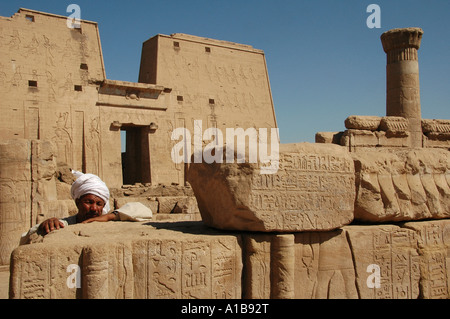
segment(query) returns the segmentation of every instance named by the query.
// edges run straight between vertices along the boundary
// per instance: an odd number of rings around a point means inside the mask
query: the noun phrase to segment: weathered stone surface
[[[411,229],[415,231],[417,235],[418,245],[418,251],[420,258],[420,270],[421,274],[420,287],[420,297],[427,299],[446,299],[450,298],[450,256],[449,252],[450,242],[450,220],[443,220],[441,221],[411,222],[403,223],[403,227]]]
[[[402,117],[390,116],[386,116],[381,119],[380,126],[380,130],[381,130],[385,131],[387,136],[389,137],[394,136],[407,136],[409,135],[408,131],[409,123],[407,119]]]
[[[422,129],[424,133],[450,133],[450,120],[436,119],[422,119]]]
[[[163,197],[157,197],[156,199],[159,204],[159,208],[158,213],[163,214],[168,214],[173,213],[178,214],[182,213],[187,214],[193,214],[198,212],[197,204],[195,198],[196,197],[182,196],[167,196]]]
[[[266,232],[273,231],[288,232],[318,230],[332,230],[347,224],[353,220],[353,209],[355,194],[353,162],[347,151],[338,145],[301,143],[280,145],[279,168],[277,174],[261,174],[258,164],[220,163],[211,163],[191,164],[189,171],[189,179],[195,194],[203,221],[209,225],[221,229],[260,231]]]
[[[358,293],[355,286],[355,274],[352,259],[352,254],[346,238],[346,233],[341,230],[326,232],[309,232],[279,235],[267,234],[249,234],[244,237],[244,263],[245,267],[244,278],[244,298],[259,299],[290,299],[331,299],[335,298],[352,299],[358,298]]]
[[[392,225],[379,225],[375,226],[358,226],[344,227],[354,259],[354,264],[356,276],[356,284],[360,299],[415,299],[419,297],[420,266],[419,256],[417,249],[417,241],[415,232],[407,229]]]
[[[266,299],[270,298],[323,299],[382,299],[449,298],[450,276],[449,262],[450,232],[450,220],[410,222],[396,225],[350,225],[328,232],[304,232],[284,234],[244,232],[240,233],[220,231],[205,227],[202,222],[148,223],[112,222],[73,225],[50,234],[43,238],[35,238],[35,243],[17,248],[13,253],[11,263],[11,298],[149,298],[153,299],[164,298],[190,299],[195,298],[231,298]],[[79,268],[81,288],[69,288],[68,284],[76,284],[74,270],[68,270],[69,264]]]
[[[72,225],[41,238],[39,243],[18,247],[11,256],[11,298],[80,298],[99,299],[103,298],[120,299],[134,298],[145,299],[175,298],[180,299],[241,298],[241,282],[242,262],[240,246],[241,236],[237,234],[228,234],[210,230],[201,223],[176,223],[168,224],[148,223],[110,222]],[[77,282],[70,267],[79,268],[80,276],[79,281],[81,288],[69,287]]]
[[[244,237],[244,288],[244,298],[274,298],[323,299],[415,299],[421,296],[420,291],[421,271],[420,264],[429,262],[419,255],[416,232],[410,229],[392,225],[357,226],[350,225],[338,230],[323,233],[319,232],[308,232],[285,235],[272,235],[252,234]],[[284,248],[280,249],[280,239]],[[286,283],[287,278],[291,279]]]
[[[449,151],[437,149],[417,149],[415,150],[398,150],[394,152],[382,151],[372,151],[352,153],[355,163],[357,194],[355,204],[355,219],[374,222],[418,220],[430,218],[439,219],[450,217],[450,190],[449,186],[450,172]]]
[[[426,119],[422,119],[422,129],[424,133],[424,147],[434,147],[443,148],[449,150],[450,148],[450,120],[434,119],[435,120]]]
[[[9,257],[14,248],[17,247],[21,233],[27,230],[31,216],[31,183],[32,178],[31,173],[31,153],[30,148],[31,142],[24,140],[19,140],[15,141],[5,141],[0,144],[0,244],[0,265],[5,265],[9,263]]]
[[[315,143],[331,143],[340,145],[341,144],[341,140],[343,133],[344,132],[317,132],[315,136]]]
[[[361,116],[353,115],[348,117],[345,121],[345,127],[348,129],[365,130],[374,131],[378,130],[379,127],[381,122],[381,117],[375,116]]]

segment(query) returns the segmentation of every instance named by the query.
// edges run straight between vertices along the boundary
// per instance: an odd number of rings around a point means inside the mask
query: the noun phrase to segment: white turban
[[[77,177],[76,181],[72,184],[71,191],[71,195],[74,200],[79,198],[87,194],[91,194],[99,197],[104,200],[105,204],[103,210],[103,214],[109,213],[110,208],[109,201],[110,193],[108,188],[104,182],[97,176],[92,174],[84,174],[80,172],[76,171],[71,172]]]

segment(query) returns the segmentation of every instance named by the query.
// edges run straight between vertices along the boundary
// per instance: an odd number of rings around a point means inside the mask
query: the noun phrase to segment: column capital
[[[381,39],[384,51],[387,53],[394,50],[400,50],[410,48],[415,48],[417,51],[420,47],[423,31],[421,28],[409,27],[411,28],[405,28],[393,29],[386,32],[381,35]]]

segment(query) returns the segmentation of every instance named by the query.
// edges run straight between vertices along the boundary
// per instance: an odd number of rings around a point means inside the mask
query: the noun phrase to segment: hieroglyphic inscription
[[[421,258],[422,276],[422,294],[424,298],[435,299],[445,299],[449,298],[448,283],[449,282],[448,275],[449,262],[448,247],[445,242],[445,230],[450,224],[446,221],[438,222],[428,221],[430,222],[413,223],[407,223],[408,226],[418,230],[421,242],[420,249]]]
[[[164,299],[179,298],[180,276],[181,265],[180,254],[181,246],[179,242],[165,240],[167,241],[161,241],[149,242],[148,271],[148,291],[147,296],[151,299]]]
[[[332,214],[338,212],[352,212],[354,202],[354,185],[353,162],[348,158],[331,155],[291,153],[280,154],[280,168],[276,174],[270,175],[254,174],[252,182],[252,205],[257,213],[270,221],[272,212],[278,212],[282,215],[281,219],[273,216],[273,222],[277,224],[295,226],[302,228],[313,229],[319,227],[324,227],[333,223]],[[324,214],[328,218],[321,218]]]
[[[416,250],[412,249],[414,246],[414,233],[407,230],[399,230],[395,231],[380,231],[373,234],[373,262],[380,267],[380,288],[375,288],[375,299],[414,299],[418,297],[419,293],[419,288],[418,284],[420,277],[419,257]]]
[[[210,244],[205,242],[183,243],[182,286],[182,293],[184,298],[193,298],[197,299],[204,298],[210,298],[212,293],[211,288],[211,255]]]
[[[42,253],[42,258],[39,260],[35,260],[31,259],[24,262],[20,267],[18,279],[20,278],[19,284],[19,292],[16,296],[13,292],[12,297],[17,297],[25,299],[47,299],[56,298],[56,289],[57,280],[55,280],[57,270],[56,266],[57,262],[56,258],[53,254]]]
[[[39,265],[34,262],[26,262],[22,270],[22,275],[23,275],[21,284],[21,297],[25,299],[33,298],[34,299],[43,299],[49,297],[45,294],[46,286],[46,279],[41,271],[40,265]]]
[[[362,299],[415,299],[419,297],[419,282],[421,279],[421,273],[420,256],[417,249],[418,245],[416,233],[412,230],[392,225],[385,225],[381,226],[345,226],[344,228],[351,248],[355,266],[356,274],[356,280],[359,297]],[[376,275],[379,285],[373,286],[368,284],[368,274],[367,270],[369,265],[376,265],[377,270]]]
[[[235,283],[239,276],[236,264],[236,248],[234,239],[216,239],[212,242],[200,240],[183,242],[176,240],[160,240],[147,243],[147,260],[140,260],[147,263],[147,271],[145,275],[148,281],[146,296],[134,296],[153,299],[190,298],[188,299],[233,298],[240,297],[236,291]]]
[[[214,248],[212,252],[213,263],[212,268],[212,297],[219,299],[229,299],[236,298],[235,283],[237,279],[236,272],[236,255],[237,248],[234,241],[224,239],[220,239],[212,243]]]
[[[431,299],[448,299],[448,294],[446,266],[447,257],[445,251],[432,251],[428,254],[427,263],[427,275],[426,277],[428,285],[427,297]]]

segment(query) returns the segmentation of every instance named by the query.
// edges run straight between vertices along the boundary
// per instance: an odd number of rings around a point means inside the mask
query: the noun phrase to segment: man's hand
[[[115,219],[116,215],[112,213],[108,213],[110,214],[103,215],[96,217],[88,219],[82,222],[84,225],[84,223],[99,222],[106,222],[111,221]]]
[[[61,228],[64,228],[64,224],[57,218],[50,218],[41,223],[38,229],[40,231],[46,234],[50,233],[51,231],[58,230]]]

